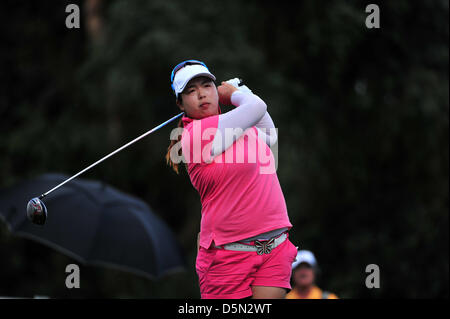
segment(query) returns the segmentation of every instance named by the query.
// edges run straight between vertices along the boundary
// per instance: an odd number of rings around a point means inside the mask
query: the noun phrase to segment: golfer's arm
[[[263,139],[269,147],[273,145],[277,142],[277,134],[275,126],[272,119],[267,111],[266,112],[265,114],[259,122],[255,125],[258,130],[258,133],[259,137]]]
[[[212,143],[211,154],[213,156],[219,155],[229,147],[243,134],[245,130],[257,124],[264,116],[267,110],[267,107],[263,100],[253,94],[246,93],[239,91],[235,91],[230,98],[233,105],[237,106],[236,108],[226,113],[219,115],[218,124],[218,128]],[[233,131],[232,135],[229,131]]]

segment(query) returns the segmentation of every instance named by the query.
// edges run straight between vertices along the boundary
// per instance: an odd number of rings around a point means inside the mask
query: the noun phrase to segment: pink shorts
[[[261,286],[278,287],[290,289],[291,266],[297,254],[297,249],[287,238],[284,242],[275,248],[268,254],[259,255],[255,252],[250,252],[234,251],[211,247],[207,249],[200,247],[196,261],[196,269],[199,279],[200,291],[202,299],[238,299],[248,297],[252,295],[251,286]]]

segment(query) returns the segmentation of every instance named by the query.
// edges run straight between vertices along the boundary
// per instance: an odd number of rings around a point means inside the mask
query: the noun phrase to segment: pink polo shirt
[[[201,214],[200,245],[208,250],[213,240],[216,245],[221,245],[245,239],[266,232],[284,227],[291,228],[291,224],[288,217],[286,203],[276,173],[274,156],[267,144],[257,136],[257,130],[255,126],[248,129],[227,149],[219,155],[211,159],[211,147],[218,125],[218,114],[198,120],[194,120],[184,116],[183,121],[184,129],[181,141],[183,156],[187,162],[188,172],[192,184],[200,196],[202,208]]]

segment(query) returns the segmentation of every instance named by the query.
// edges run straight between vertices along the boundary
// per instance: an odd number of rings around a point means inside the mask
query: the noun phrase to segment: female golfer
[[[274,158],[269,146],[276,142],[276,133],[265,103],[245,86],[241,89],[226,82],[216,88],[215,77],[202,61],[188,60],[177,65],[172,71],[171,84],[176,97],[176,104],[185,113],[179,123],[179,127],[184,127],[180,140],[181,150],[192,185],[198,190],[201,199],[202,213],[196,268],[202,298],[283,298],[290,288],[291,265],[297,253],[297,248],[288,240],[288,231],[292,226],[289,220],[285,200],[275,170]],[[173,159],[178,152],[171,149],[178,141],[172,140],[165,158],[178,174],[178,164]],[[219,102],[226,105],[235,105],[234,109],[225,113],[220,112]]]

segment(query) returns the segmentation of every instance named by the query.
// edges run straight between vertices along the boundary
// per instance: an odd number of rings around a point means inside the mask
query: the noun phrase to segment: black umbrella
[[[153,213],[145,202],[97,181],[78,179],[66,184],[44,199],[48,210],[48,218],[45,224],[41,226],[35,225],[27,219],[26,206],[29,199],[67,179],[67,175],[55,174],[46,174],[36,178],[20,183],[8,189],[0,191],[0,215],[6,222],[11,232],[40,242],[74,258],[84,264],[102,265],[127,271],[151,278],[158,277],[184,268],[184,257],[174,235],[165,223]]]

